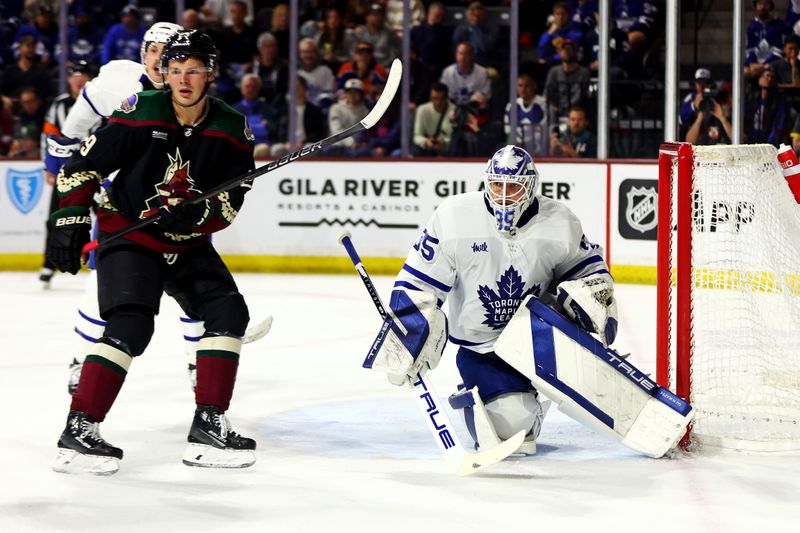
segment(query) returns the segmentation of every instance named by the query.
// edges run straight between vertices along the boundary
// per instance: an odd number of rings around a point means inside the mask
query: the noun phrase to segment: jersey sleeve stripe
[[[159,126],[172,129],[176,129],[177,125],[171,122],[155,120],[143,120],[129,119],[118,117],[113,117],[109,119],[109,123],[119,123],[127,126],[136,127]]]
[[[88,95],[85,88],[83,89],[82,89],[81,93],[87,103],[90,107],[94,113],[100,117],[107,118],[101,113],[100,113],[92,102]]]
[[[218,137],[226,139],[239,149],[247,151],[253,151],[253,146],[249,144],[244,143],[232,136],[224,132],[219,131],[215,130],[205,130],[200,133],[200,135]]]
[[[570,279],[579,271],[594,263],[603,262],[603,258],[598,255],[595,255],[583,260],[566,272],[560,277],[559,282]]]
[[[451,287],[421,272],[415,269],[407,264],[404,264],[402,269],[416,277],[422,281],[444,292],[449,292],[451,289]]]
[[[478,342],[474,342],[468,341],[461,339],[459,339],[451,335],[448,335],[448,340],[454,344],[455,344],[463,346],[477,346],[484,343]]]
[[[421,291],[421,289],[410,283],[405,281],[396,281],[393,286],[396,287],[402,287],[407,288],[411,290],[417,291]]]

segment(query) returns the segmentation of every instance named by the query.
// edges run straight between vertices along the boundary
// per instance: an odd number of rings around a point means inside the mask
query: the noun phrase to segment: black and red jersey
[[[221,100],[208,96],[206,115],[195,126],[184,126],[176,119],[170,93],[162,91],[146,91],[128,97],[112,115],[106,124],[82,142],[81,147],[63,168],[57,180],[61,207],[77,205],[90,206],[102,183],[115,171],[119,171],[101,195],[98,213],[99,231],[107,233],[122,229],[136,220],[150,216],[172,199],[193,197],[215,186],[253,170],[253,136],[244,117]],[[190,235],[180,235],[164,232],[156,224],[128,234],[125,238],[161,252],[179,252],[207,240],[207,235],[227,227],[237,215],[250,184],[246,183],[207,202],[207,212]]]

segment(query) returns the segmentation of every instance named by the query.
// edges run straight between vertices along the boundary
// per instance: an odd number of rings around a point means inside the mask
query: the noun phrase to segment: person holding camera
[[[701,101],[710,94],[713,83],[711,79],[711,74],[709,69],[705,68],[698,68],[695,73],[694,81],[695,90],[685,97],[681,105],[679,111],[679,122],[682,139],[686,137],[688,130],[695,122],[697,118],[697,114]]]
[[[689,129],[686,135],[686,141],[693,144],[702,145],[731,144],[732,128],[730,117],[732,106],[732,85],[727,81],[716,93],[712,92],[700,101],[694,122]]]
[[[586,110],[580,106],[572,106],[568,112],[568,123],[555,126],[551,129],[550,144],[550,155],[575,158],[595,158],[597,153],[597,139],[588,129],[589,123]]]
[[[430,101],[418,107],[414,117],[414,124],[412,154],[416,156],[427,156],[432,157],[444,155],[448,149],[453,131],[452,122],[447,118],[455,112],[455,105],[448,101],[448,87],[440,82],[434,82],[430,88]]]

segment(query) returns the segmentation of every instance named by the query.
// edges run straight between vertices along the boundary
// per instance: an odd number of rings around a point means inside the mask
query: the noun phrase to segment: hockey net
[[[657,381],[693,403],[697,417],[682,444],[690,450],[709,445],[746,451],[775,451],[800,450],[800,208],[788,188],[774,146],[758,145],[696,147],[688,144],[669,143],[662,145],[659,158],[659,207],[657,317]]]

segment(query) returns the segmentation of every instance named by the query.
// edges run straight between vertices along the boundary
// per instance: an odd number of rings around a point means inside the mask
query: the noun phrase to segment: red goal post
[[[657,280],[657,381],[694,405],[697,414],[689,437],[683,442],[691,449],[704,445],[752,451],[800,450],[800,209],[785,181],[774,146],[762,145],[697,147],[686,143],[664,143],[659,151],[659,170]]]

